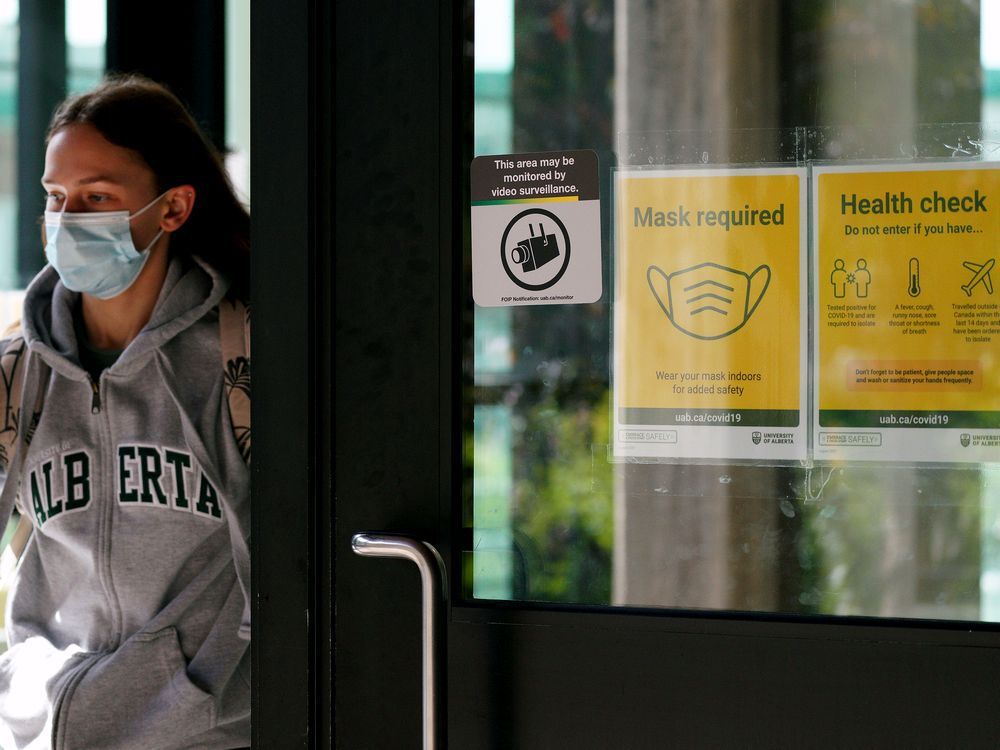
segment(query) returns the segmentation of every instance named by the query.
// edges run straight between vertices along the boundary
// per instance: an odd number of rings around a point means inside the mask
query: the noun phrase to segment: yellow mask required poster
[[[797,168],[750,169],[620,170],[615,177],[615,255],[613,456],[623,459],[730,459],[768,462],[800,461],[806,459],[806,282],[805,171]]]
[[[1000,459],[1000,282],[1000,244],[1000,166],[992,163],[969,162],[897,166],[817,167],[813,169],[816,274],[814,455],[817,460],[836,459],[923,462],[994,462]]]

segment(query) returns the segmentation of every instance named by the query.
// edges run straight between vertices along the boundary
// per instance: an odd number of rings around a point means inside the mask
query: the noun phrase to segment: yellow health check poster
[[[813,174],[815,236],[815,369],[814,458],[921,462],[996,462],[1000,455],[1000,270],[995,266],[1000,258],[1000,165],[981,161],[914,165],[814,167]]]
[[[615,180],[613,456],[623,459],[729,459],[768,462],[800,461],[806,459],[806,228],[803,219],[806,184],[805,170],[795,168],[749,169],[619,170]]]

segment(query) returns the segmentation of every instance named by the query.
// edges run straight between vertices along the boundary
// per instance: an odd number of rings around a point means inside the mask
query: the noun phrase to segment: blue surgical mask
[[[140,251],[135,248],[130,231],[130,221],[158,202],[167,193],[163,193],[141,209],[130,215],[128,211],[90,212],[76,213],[45,211],[46,240],[45,253],[49,262],[57,272],[64,286],[73,291],[89,294],[101,299],[109,299],[128,289],[139,276],[149,256],[149,251],[163,233],[162,228],[146,248]]]

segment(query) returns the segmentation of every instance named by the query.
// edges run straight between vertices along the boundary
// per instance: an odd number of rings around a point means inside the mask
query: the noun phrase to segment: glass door
[[[971,310],[990,319],[989,246],[898,237],[915,222],[971,227],[970,237],[996,240],[1000,229],[987,198],[1000,152],[995,116],[994,3],[761,3],[751,7],[683,2],[523,2],[459,3],[382,15],[377,7],[338,9],[338,74],[336,272],[336,722],[343,747],[416,747],[420,736],[419,582],[409,565],[353,557],[349,537],[360,530],[404,533],[436,545],[447,566],[443,739],[450,747],[877,746],[888,744],[988,746],[1000,730],[988,696],[999,658],[995,608],[998,480],[993,418],[1000,408],[988,385],[994,343],[935,338]],[[510,297],[511,304],[484,304],[473,292],[478,275],[472,158],[530,161],[581,150],[595,152],[600,196],[599,299],[576,304]],[[743,316],[737,327],[699,328],[672,308],[672,276],[710,266],[733,274],[694,279],[735,293],[745,276]],[[831,316],[862,314],[875,322],[845,344]],[[892,383],[846,378],[847,362],[896,373]],[[668,233],[671,209],[677,230],[685,207],[705,235]],[[926,215],[902,217],[907,199],[930,198]],[[644,275],[632,292],[623,279],[636,262]],[[908,335],[891,325],[914,312]],[[781,374],[792,386],[765,388]]]

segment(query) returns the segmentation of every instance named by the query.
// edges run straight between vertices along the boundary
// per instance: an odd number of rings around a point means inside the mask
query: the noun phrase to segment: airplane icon
[[[988,294],[993,294],[993,287],[990,274],[995,264],[995,259],[990,259],[982,264],[977,264],[970,261],[963,262],[963,266],[974,274],[969,283],[961,287],[967,296],[971,297],[973,289],[981,283],[985,286]]]

